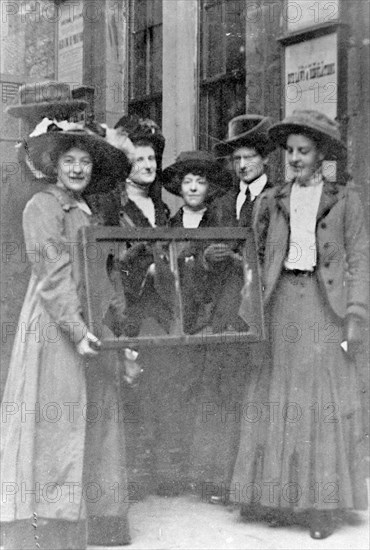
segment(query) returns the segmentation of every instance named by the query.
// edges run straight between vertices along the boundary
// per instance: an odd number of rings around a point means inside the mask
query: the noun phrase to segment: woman
[[[188,435],[187,479],[189,487],[200,495],[202,499],[214,503],[223,502],[225,489],[229,485],[239,431],[239,424],[235,421],[227,422],[221,412],[226,404],[231,410],[240,398],[240,390],[243,386],[245,369],[241,368],[241,356],[244,362],[243,348],[233,345],[209,345],[189,348],[184,353],[192,367],[192,372],[183,383],[185,392],[181,408],[185,413],[192,431]],[[220,333],[231,324],[235,330],[240,321],[237,316],[240,303],[240,292],[243,285],[242,267],[231,250],[230,256],[215,265],[208,263],[205,251],[210,247],[209,242],[184,244],[179,256],[179,266],[183,303],[183,325],[186,333],[195,334],[209,327],[216,333]],[[218,216],[214,215],[213,200],[231,189],[233,176],[227,171],[222,169],[212,156],[202,151],[182,152],[176,162],[164,170],[163,179],[167,190],[182,197],[185,203],[170,221],[172,227],[197,228],[218,226]]]
[[[117,503],[110,487],[115,481],[125,486],[125,469],[120,457],[124,451],[122,438],[113,422],[105,422],[107,399],[114,397],[117,374],[116,365],[103,365],[101,357],[96,358],[100,343],[84,323],[80,298],[82,288],[77,254],[78,230],[91,222],[91,212],[84,199],[87,193],[102,190],[100,182],[104,175],[117,169],[128,174],[130,165],[125,155],[94,134],[74,124],[63,124],[64,131],[54,124],[45,125],[42,134],[37,127],[25,144],[33,167],[47,176],[44,190],[35,194],[24,210],[23,221],[26,249],[32,265],[32,274],[20,317],[4,395],[4,405],[12,403],[17,414],[8,415],[2,425],[2,479],[13,489],[2,501],[2,517],[5,548],[34,548],[36,544],[45,549],[85,549],[87,544],[86,531],[87,514],[91,517],[93,530],[97,519],[111,526],[112,518],[125,524],[124,543],[129,543],[129,538],[124,497]],[[105,433],[105,440],[99,439],[100,447],[92,447],[96,432]],[[107,458],[100,450],[109,443],[111,447]]]
[[[368,280],[368,244],[360,199],[353,184],[328,181],[323,174],[323,160],[342,160],[347,150],[341,140],[337,123],[318,111],[295,111],[292,115],[270,129],[270,138],[285,148],[292,180],[261,195],[256,215],[262,264],[265,306],[271,315],[270,334],[272,349],[272,365],[265,364],[250,386],[245,399],[240,446],[233,477],[233,486],[238,487],[234,500],[242,503],[245,516],[260,508],[278,511],[273,522],[283,523],[303,512],[309,523],[311,537],[317,539],[325,538],[333,532],[338,511],[366,508],[366,488],[361,472],[359,455],[361,406],[357,383],[355,355],[359,348],[362,335],[361,327],[367,316]],[[254,418],[250,407],[254,403]]]
[[[180,154],[174,163],[163,171],[163,186],[170,192],[183,198],[184,204],[170,221],[170,226],[191,228],[215,226],[208,206],[214,199],[224,194],[231,186],[231,174],[220,167],[212,155],[204,151],[187,151]]]
[[[165,142],[158,126],[149,119],[143,120],[133,115],[122,117],[115,126],[115,131],[123,136],[127,136],[132,144],[132,169],[128,175],[121,175],[110,203],[103,204],[104,197],[100,198],[100,211],[103,212],[108,225],[119,225],[126,228],[139,227],[148,228],[168,225],[170,211],[161,198],[161,183],[157,171],[160,164]],[[125,299],[120,301],[118,297],[110,306],[105,322],[116,335],[137,336],[140,332],[143,321],[152,316],[167,333],[173,316],[168,301],[168,288],[158,275],[153,270],[155,248],[143,242],[129,244],[128,250],[123,253],[120,258],[111,257],[111,264],[108,268],[113,279],[117,279],[124,289]]]
[[[217,197],[225,193],[231,186],[231,174],[220,167],[210,153],[202,151],[190,151],[181,153],[173,164],[166,168],[163,172],[163,186],[170,192],[183,198],[184,204],[170,220],[170,227],[199,228],[211,227],[217,225],[216,219],[209,207],[210,203]],[[210,286],[212,290],[216,280],[210,285],[209,277],[212,276],[205,267],[204,248],[202,244],[191,243],[183,246],[179,255],[181,284],[184,315],[184,331],[189,334],[198,332],[208,324],[209,320],[206,311],[206,304],[211,302],[213,296],[209,290]],[[219,279],[219,273],[213,275]]]

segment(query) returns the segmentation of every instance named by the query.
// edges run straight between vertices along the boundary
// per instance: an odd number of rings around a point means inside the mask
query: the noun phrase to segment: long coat
[[[288,252],[290,228],[289,206],[292,183],[274,189],[261,196],[256,213],[258,242],[262,264],[265,305],[271,317],[270,330],[272,361],[253,373],[243,404],[247,422],[242,422],[240,444],[233,476],[233,485],[239,489],[232,499],[239,503],[288,508],[301,511],[313,508],[324,510],[352,508],[364,509],[367,505],[361,444],[361,400],[358,383],[359,373],[354,360],[343,351],[341,344],[345,338],[343,319],[348,313],[366,317],[369,281],[368,262],[368,244],[360,200],[353,185],[342,186],[325,181],[319,204],[316,223],[317,266],[313,274],[289,272],[283,269],[283,262]],[[258,420],[248,418],[249,403],[256,405]],[[274,482],[274,491],[269,493],[267,487]],[[275,410],[268,408],[273,403]]]
[[[369,291],[368,250],[368,240],[362,213],[361,201],[353,184],[342,186],[332,182],[325,181],[318,209],[316,224],[317,256],[318,277],[323,295],[336,315],[342,319],[348,314],[353,313],[366,319]],[[263,258],[263,280],[265,305],[270,301],[280,275],[289,245],[290,192],[292,183],[271,190],[262,195],[258,207],[257,224],[259,256]]]
[[[117,500],[110,487],[116,482],[124,491],[126,482],[124,458],[124,436],[116,414],[112,411],[117,403],[117,364],[111,356],[108,361],[102,356],[87,361],[78,354],[75,345],[81,339],[87,328],[83,319],[80,299],[81,283],[77,250],[77,233],[80,228],[89,224],[91,216],[80,208],[68,194],[54,185],[47,185],[45,190],[34,195],[25,208],[23,222],[27,253],[32,265],[32,273],[19,321],[3,401],[2,445],[1,449],[2,481],[8,483],[9,498],[2,499],[2,521],[8,522],[32,518],[34,513],[43,518],[73,521],[85,520],[88,512],[90,517],[119,517],[120,524],[125,523],[126,502],[122,495]],[[104,451],[109,445],[109,454]]]
[[[89,224],[89,216],[68,199],[66,194],[60,191],[64,201],[63,207],[58,200],[55,186],[50,186],[43,192],[37,193],[28,203],[24,212],[23,222],[28,256],[32,264],[32,273],[18,325],[3,401],[8,411],[10,406],[13,413],[3,419],[2,432],[2,479],[18,489],[3,504],[2,521],[31,518],[35,511],[42,517],[76,521],[84,518],[85,512],[82,496],[82,485],[85,427],[82,408],[86,403],[85,361],[78,355],[74,343],[78,342],[86,328],[82,316],[79,298],[80,278],[77,261],[71,261],[71,246],[75,243],[78,229]],[[76,483],[74,499],[68,497],[68,483]],[[29,493],[20,494],[22,486],[24,491],[36,490],[36,498]],[[68,407],[68,402],[77,404],[74,414]]]

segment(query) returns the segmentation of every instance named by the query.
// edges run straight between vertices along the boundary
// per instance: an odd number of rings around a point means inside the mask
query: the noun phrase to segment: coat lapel
[[[331,209],[338,200],[338,191],[337,184],[333,182],[330,182],[324,179],[324,185],[319,204],[317,215],[317,221],[323,218]],[[287,218],[288,220],[290,217],[290,199],[293,182],[289,182],[282,187],[277,193],[276,197],[279,206]]]
[[[283,185],[282,188],[277,191],[276,197],[278,205],[288,220],[290,219],[290,200],[291,190],[293,182],[290,182]]]
[[[317,222],[321,220],[331,209],[338,200],[338,188],[336,182],[330,182],[324,179],[324,184],[322,193],[319,204],[317,215]]]

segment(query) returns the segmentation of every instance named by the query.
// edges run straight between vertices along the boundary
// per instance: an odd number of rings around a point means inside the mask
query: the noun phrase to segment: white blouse
[[[312,272],[317,262],[316,239],[316,219],[323,187],[323,179],[315,177],[314,184],[304,186],[294,183],[292,187],[290,199],[290,235],[289,252],[287,257],[284,262],[285,269],[295,269]]]
[[[206,210],[206,208],[199,210],[194,211],[186,206],[184,206],[183,209],[183,217],[182,215],[183,226],[186,228],[198,228],[201,221]]]

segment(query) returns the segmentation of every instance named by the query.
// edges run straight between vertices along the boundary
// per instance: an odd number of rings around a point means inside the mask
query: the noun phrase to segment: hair
[[[135,147],[151,147],[153,150],[156,156],[157,156],[156,150],[151,140],[145,137],[141,137],[137,139],[133,138],[131,140],[134,146]]]
[[[213,179],[211,178],[210,177],[210,171],[203,167],[195,167],[197,166],[191,167],[184,168],[179,171],[178,174],[179,179],[182,181],[186,175],[191,174],[206,178],[209,183]]]
[[[298,129],[297,127],[297,131],[291,132],[288,134],[284,143],[284,147],[286,150],[287,146],[287,142],[289,135],[295,134],[298,135],[302,135],[312,140],[316,147],[320,152],[324,154],[324,158],[326,157],[327,153],[327,147],[325,137],[321,137],[315,132],[309,130],[303,129]]]
[[[254,149],[257,153],[257,154],[263,158],[266,158],[269,154],[271,150],[271,148],[269,148],[269,144],[260,142],[256,142],[256,143],[251,142],[244,145],[240,145],[239,147],[235,148],[231,154],[231,157],[233,157],[235,150],[240,149],[245,147],[247,148]]]

